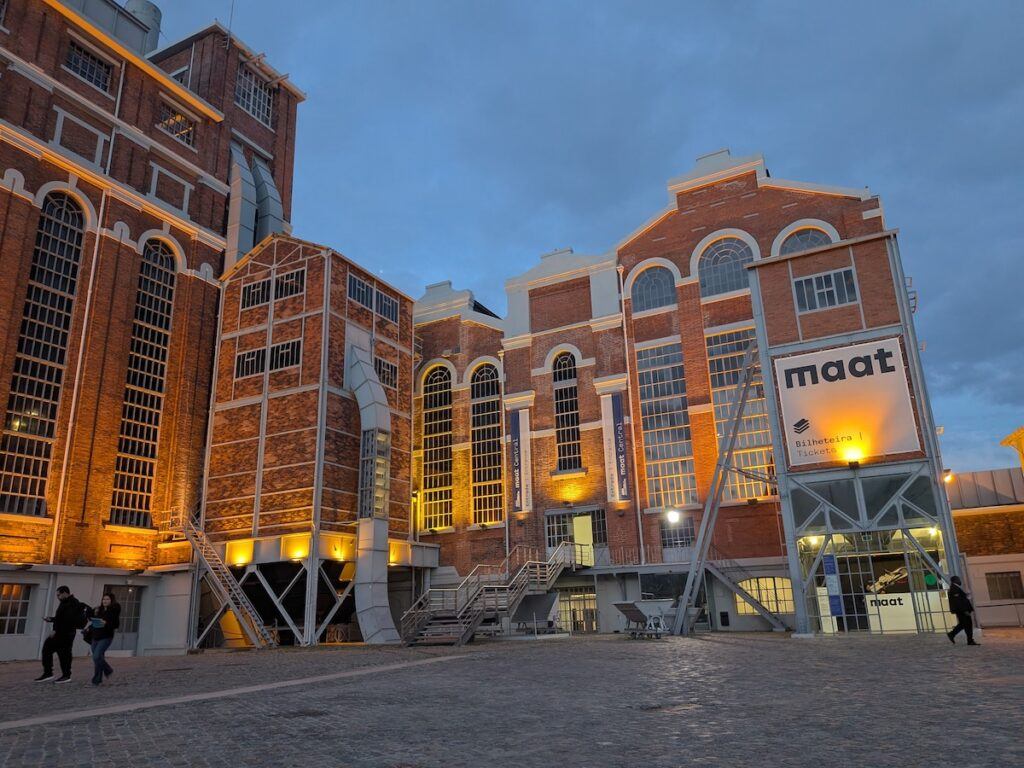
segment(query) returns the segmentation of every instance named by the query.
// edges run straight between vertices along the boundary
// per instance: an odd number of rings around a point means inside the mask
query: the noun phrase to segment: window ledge
[[[193,145],[189,144],[161,126],[158,123],[155,127],[159,132],[173,140],[177,144],[185,148],[198,155],[198,149]]]
[[[31,523],[42,525],[53,526],[53,518],[46,516],[27,515],[10,513],[0,513],[0,522],[8,522]]]
[[[550,476],[555,479],[565,479],[582,477],[586,476],[588,472],[588,468],[580,468],[582,469],[560,470],[553,470],[550,472]]]
[[[674,301],[673,303],[649,309],[637,311],[631,314],[631,319],[640,319],[647,317],[674,311],[678,311],[678,304]]]
[[[156,536],[160,531],[154,527],[140,527],[117,525],[106,521],[101,524],[105,530],[120,533],[127,533],[148,536]]]
[[[452,525],[444,528],[439,528],[429,529],[425,528],[420,530],[420,535],[434,535],[454,533],[455,529]]]
[[[467,531],[479,531],[495,529],[501,529],[505,528],[505,521],[491,523],[469,525],[464,529]]]

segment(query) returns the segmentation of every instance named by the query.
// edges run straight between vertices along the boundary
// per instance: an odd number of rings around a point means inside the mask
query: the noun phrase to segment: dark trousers
[[[72,667],[72,651],[75,635],[71,634],[53,634],[44,641],[42,652],[42,661],[44,672],[48,675],[53,673],[53,657],[56,652],[63,676],[70,676]]]
[[[91,646],[91,652],[94,665],[93,683],[98,683],[102,681],[103,674],[112,674],[113,670],[110,665],[106,662],[105,653],[112,642],[112,637],[98,639],[93,639]]]
[[[958,624],[950,631],[950,637],[953,638],[963,629],[969,643],[974,642],[973,635],[973,622],[971,613],[967,612],[959,612],[955,614],[958,620]]]

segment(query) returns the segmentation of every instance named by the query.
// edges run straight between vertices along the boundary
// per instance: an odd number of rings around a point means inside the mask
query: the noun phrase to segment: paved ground
[[[679,766],[1024,766],[1024,633],[989,631],[979,648],[953,647],[941,636],[801,640],[769,635],[725,635],[643,642],[616,636],[530,642],[488,642],[457,650],[338,648],[114,660],[117,672],[109,685],[91,688],[84,659],[76,660],[76,679],[71,685],[31,684],[38,667],[23,662],[0,665],[0,766],[114,766],[121,768],[177,766],[252,766],[338,768],[459,768],[466,766],[665,768]]]

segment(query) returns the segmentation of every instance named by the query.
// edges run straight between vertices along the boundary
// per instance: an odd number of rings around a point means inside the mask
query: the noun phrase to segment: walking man
[[[950,580],[950,586],[948,592],[949,611],[957,617],[958,623],[947,635],[951,642],[955,644],[955,637],[962,629],[967,637],[967,645],[979,645],[974,640],[972,615],[974,608],[967,594],[962,587],[962,582],[959,576],[953,576]]]
[[[43,673],[34,681],[42,682],[54,679],[53,668],[53,657],[55,652],[59,660],[61,675],[55,682],[64,683],[71,681],[72,657],[72,648],[77,630],[85,625],[85,614],[84,605],[74,597],[67,586],[59,586],[56,593],[59,603],[53,617],[45,617],[45,621],[52,623],[52,632],[43,644],[42,655]]]

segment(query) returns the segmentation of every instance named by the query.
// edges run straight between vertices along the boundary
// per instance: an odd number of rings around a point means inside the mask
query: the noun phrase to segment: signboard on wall
[[[781,416],[791,466],[822,463],[858,461],[864,458],[919,451],[920,445],[899,338],[891,338],[775,359],[775,379],[781,405]]]
[[[622,392],[615,392],[601,397],[604,458],[608,501],[624,501],[630,498],[623,402]]]
[[[528,511],[532,503],[532,496],[530,464],[530,437],[529,410],[513,410],[509,416],[510,447],[511,459],[512,511],[517,512]]]

